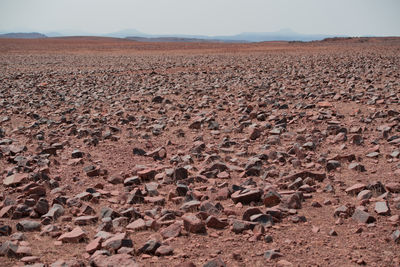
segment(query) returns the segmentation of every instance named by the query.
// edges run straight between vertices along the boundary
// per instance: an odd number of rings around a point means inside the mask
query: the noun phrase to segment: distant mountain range
[[[28,33],[8,33],[0,34],[0,38],[13,38],[30,39],[47,38],[47,36],[43,34],[35,32],[32,32]]]
[[[155,42],[253,42],[276,41],[311,41],[322,40],[326,38],[339,37],[348,37],[346,36],[338,36],[319,34],[302,34],[295,32],[290,29],[284,29],[274,32],[264,32],[266,33],[251,32],[241,33],[236,35],[220,36],[192,35],[173,34],[163,35],[149,34],[143,33],[134,29],[129,29],[107,34],[93,34],[91,33],[67,30],[59,32],[49,32],[44,34],[35,32],[29,33],[8,33],[0,34],[0,38],[37,38],[54,37],[77,36],[95,36],[119,38],[125,38],[136,41]]]

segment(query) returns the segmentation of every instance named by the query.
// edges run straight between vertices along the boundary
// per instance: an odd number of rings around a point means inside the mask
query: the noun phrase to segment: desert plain
[[[0,265],[5,266],[280,266],[400,266],[400,38],[340,38],[314,42],[216,43],[148,43],[109,38],[73,37],[27,40],[0,38]]]

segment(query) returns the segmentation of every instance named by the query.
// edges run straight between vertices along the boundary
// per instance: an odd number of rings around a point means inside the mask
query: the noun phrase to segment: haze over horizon
[[[131,29],[150,34],[178,34],[215,36],[220,35],[231,35],[246,32],[274,32],[284,29],[290,29],[298,33],[357,36],[400,36],[400,0],[384,0],[380,1],[370,0],[341,0],[333,1],[309,0],[298,1],[282,0],[277,1],[267,0],[205,0],[201,1],[183,0],[152,0],[146,1],[130,0],[116,0],[112,1],[102,0],[58,0],[1,0],[0,5],[0,32],[69,32],[97,34],[101,35]]]

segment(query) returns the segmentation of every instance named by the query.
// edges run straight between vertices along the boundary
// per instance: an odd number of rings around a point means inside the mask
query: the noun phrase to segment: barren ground
[[[334,40],[308,43],[277,42],[252,44],[186,43],[143,43],[107,38],[51,38],[34,40],[0,39],[0,266],[23,266],[24,262],[38,266],[135,266],[177,266],[225,266],[400,266],[400,38]],[[63,211],[56,215],[51,212],[59,204]],[[95,234],[102,236],[95,245]],[[71,239],[64,237],[72,230]],[[144,245],[150,240],[153,248]]]

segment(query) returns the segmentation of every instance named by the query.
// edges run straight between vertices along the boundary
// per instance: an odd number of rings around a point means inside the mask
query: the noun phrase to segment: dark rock
[[[18,245],[10,241],[5,241],[0,247],[0,255],[10,257],[17,257],[17,255]]]
[[[161,245],[161,243],[159,241],[151,239],[152,240],[149,240],[138,250],[139,254],[145,253],[147,254],[154,255],[156,251]]]
[[[35,221],[24,220],[17,223],[16,228],[19,231],[40,231],[41,227],[41,225],[40,223]]]
[[[211,228],[220,229],[224,229],[228,224],[227,222],[219,220],[217,217],[213,216],[209,216],[206,220],[205,222],[207,226],[207,227]]]
[[[258,202],[262,199],[261,198],[263,191],[259,189],[246,189],[238,191],[237,191],[232,194],[231,197],[231,198],[235,204],[236,203],[240,202],[243,204],[248,204],[251,202]]]
[[[11,235],[12,231],[12,228],[10,226],[6,225],[0,225],[0,236],[7,236]]]
[[[244,232],[242,231],[253,229],[256,224],[246,221],[234,220],[232,226],[232,231],[237,234]]]
[[[71,155],[73,159],[74,158],[83,158],[84,154],[84,153],[79,150],[78,151],[77,149],[73,151]]]
[[[281,201],[281,197],[277,192],[270,190],[265,194],[263,202],[264,202],[265,207],[272,207],[278,205]]]
[[[326,163],[326,167],[327,171],[335,170],[336,169],[340,167],[341,165],[342,164],[338,161],[334,160],[330,160]]]
[[[264,253],[264,258],[267,258],[265,259],[270,260],[278,258],[283,256],[280,252],[279,250],[273,249],[271,250],[269,250]]]
[[[173,174],[173,179],[176,180],[182,180],[187,178],[188,177],[188,173],[187,169],[182,167],[177,167],[179,168],[175,168]]]
[[[271,235],[267,235],[264,237],[264,241],[267,243],[272,243],[273,241],[273,237]]]
[[[144,149],[137,148],[133,148],[133,154],[136,155],[140,156],[144,156],[146,155],[146,151],[142,150]]]
[[[399,244],[400,242],[400,230],[395,230],[392,234],[392,239],[394,242]]]
[[[216,258],[216,259],[211,260],[204,264],[203,267],[226,267],[226,265],[224,261],[220,258]]]
[[[352,219],[353,219],[361,223],[371,223],[376,221],[376,219],[368,213],[359,209],[355,209],[354,214],[353,212]]]

